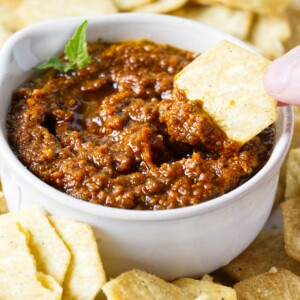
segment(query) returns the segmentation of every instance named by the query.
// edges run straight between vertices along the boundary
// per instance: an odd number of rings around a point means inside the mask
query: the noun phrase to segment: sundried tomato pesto
[[[195,54],[166,45],[157,45],[149,40],[121,42],[110,44],[99,41],[89,44],[88,49],[92,59],[90,64],[84,69],[64,73],[52,69],[37,75],[23,86],[15,93],[7,119],[7,128],[9,141],[17,156],[27,168],[44,181],[56,188],[80,199],[103,205],[120,208],[149,210],[168,209],[194,205],[221,195],[237,187],[256,173],[267,161],[273,148],[274,138],[274,125],[268,128],[241,148],[226,137],[203,111],[200,102],[188,102],[183,95],[173,89],[173,77],[197,56]]]

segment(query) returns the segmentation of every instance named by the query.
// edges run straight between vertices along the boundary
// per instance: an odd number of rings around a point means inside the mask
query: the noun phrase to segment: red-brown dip
[[[256,173],[267,161],[273,148],[274,138],[274,126],[270,126],[240,149],[235,143],[227,139],[225,135],[201,109],[201,102],[188,102],[180,92],[173,90],[173,77],[197,56],[193,53],[164,45],[159,45],[144,40],[108,44],[100,41],[87,45],[92,61],[86,68],[65,73],[53,69],[36,75],[33,79],[26,83],[15,93],[7,120],[7,128],[9,141],[17,156],[27,168],[44,181],[56,188],[82,200],[112,207],[149,210],[168,209],[194,205],[221,195],[237,187]]]

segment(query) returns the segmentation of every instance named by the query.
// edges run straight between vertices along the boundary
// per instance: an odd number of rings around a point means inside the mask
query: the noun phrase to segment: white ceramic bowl
[[[5,117],[14,91],[33,74],[32,67],[50,56],[54,56],[62,52],[64,46],[76,27],[86,18],[74,18],[47,22],[23,29],[15,34],[2,48],[0,56],[0,140],[1,174],[4,193],[11,211],[33,204],[44,207],[51,214],[73,218],[93,225],[95,230],[104,265],[110,277],[132,268],[140,268],[168,279],[183,276],[194,276],[212,271],[226,264],[243,251],[253,240],[266,222],[272,206],[278,179],[278,172],[289,147],[292,133],[293,115],[290,107],[279,108],[279,118],[276,124],[276,143],[273,153],[265,167],[251,179],[233,191],[215,199],[196,206],[166,211],[136,211],[116,209],[88,203],[69,196],[51,187],[29,172],[18,160],[7,143],[5,129]],[[197,52],[203,52],[220,40],[226,38],[246,47],[242,42],[198,23],[178,18],[159,15],[135,14],[120,14],[89,18],[88,39],[91,41],[101,37],[105,41],[146,38],[159,43],[165,43]]]

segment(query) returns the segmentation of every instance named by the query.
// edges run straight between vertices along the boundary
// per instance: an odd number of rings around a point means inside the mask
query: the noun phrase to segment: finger
[[[268,92],[276,99],[281,102],[296,105],[300,105],[300,46],[298,46],[280,58],[277,59],[271,63],[265,75],[264,82],[265,87]]]

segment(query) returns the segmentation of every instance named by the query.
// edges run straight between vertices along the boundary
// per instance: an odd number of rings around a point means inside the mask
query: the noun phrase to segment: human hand
[[[264,82],[265,89],[277,100],[284,104],[289,104],[296,105],[300,106],[300,46],[298,46],[282,56],[271,63],[265,75]]]

